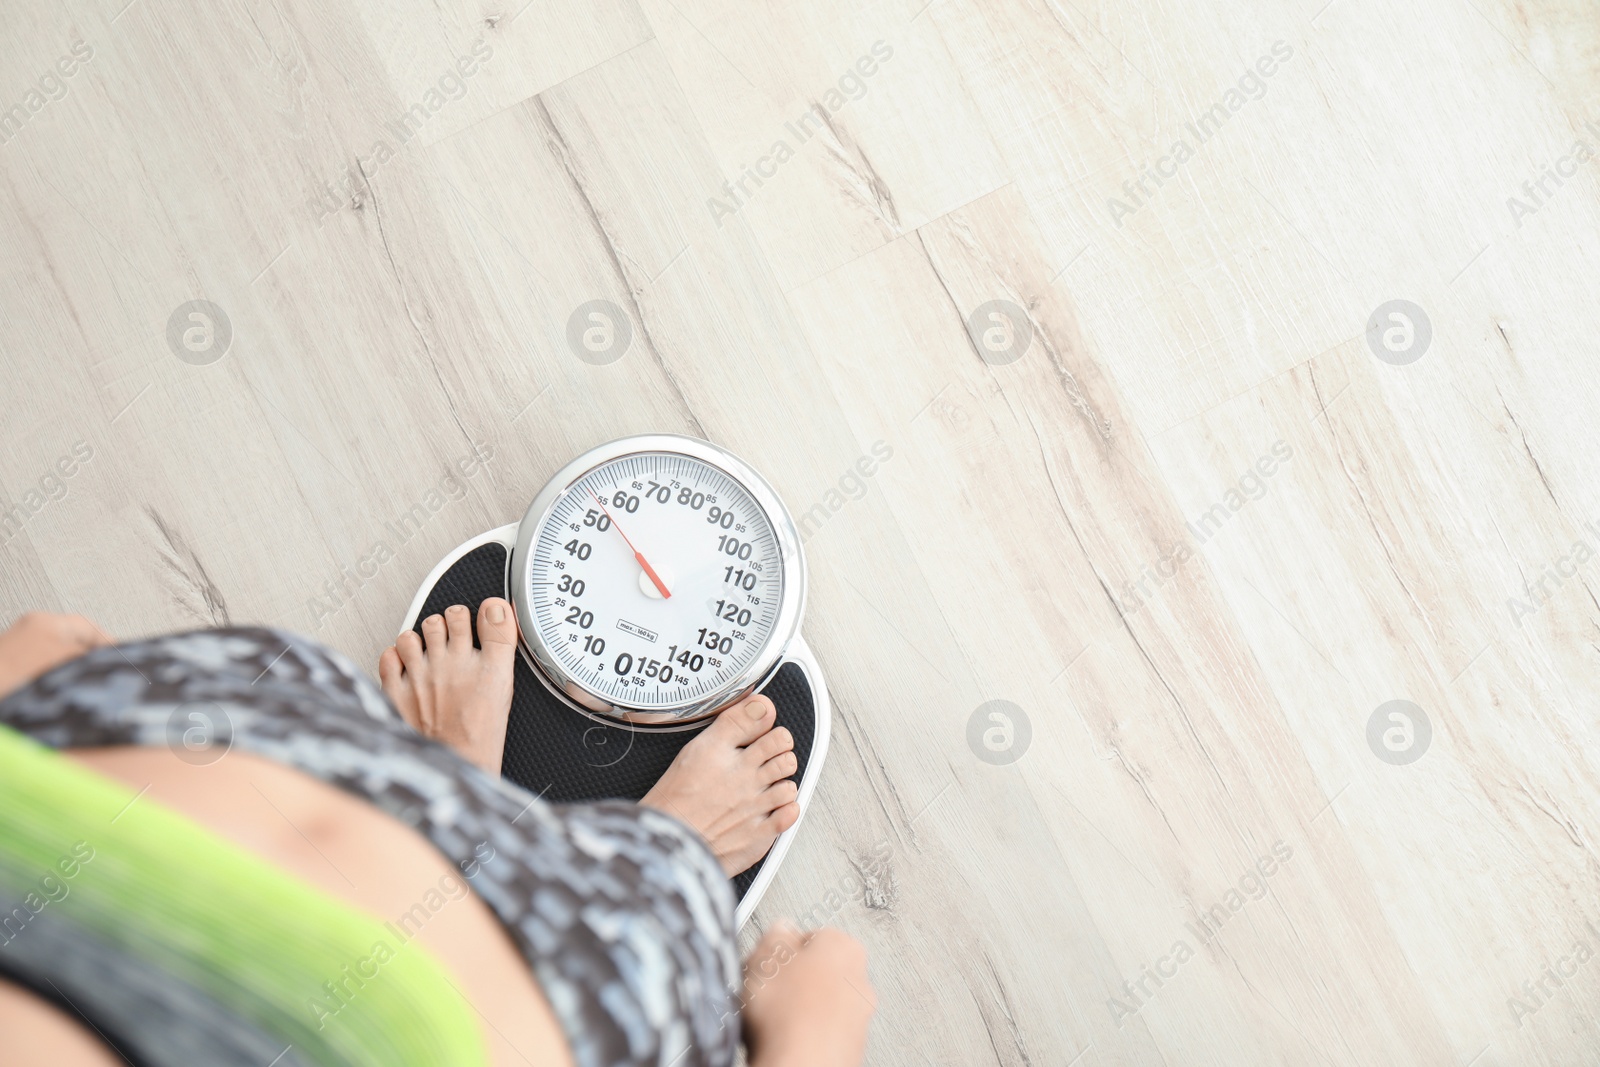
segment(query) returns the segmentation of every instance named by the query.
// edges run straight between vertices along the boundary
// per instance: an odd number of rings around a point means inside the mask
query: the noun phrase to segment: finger
[[[751,954],[751,961],[766,960],[786,950],[785,955],[790,955],[799,951],[806,944],[807,936],[793,922],[785,918],[779,918],[770,925]]]
[[[435,651],[441,651],[445,648],[447,631],[445,621],[442,615],[434,614],[424,619],[421,624],[422,637],[426,647]]]
[[[50,624],[50,628],[59,639],[84,650],[110,645],[114,643],[111,637],[98,625],[84,616],[76,614],[47,615]]]
[[[867,955],[865,947],[859,940],[844,931],[834,927],[823,927],[814,932],[814,938],[818,949],[826,952],[855,969],[864,969],[867,961]]]
[[[471,614],[465,606],[460,604],[447,607],[444,613],[449,648],[470,648],[472,644],[472,635]]]

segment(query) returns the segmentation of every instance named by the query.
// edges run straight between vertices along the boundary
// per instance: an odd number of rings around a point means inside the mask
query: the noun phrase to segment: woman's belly
[[[453,981],[478,1014],[493,1064],[572,1064],[571,1055],[551,1009],[527,967],[491,911],[466,885],[456,868],[414,831],[372,806],[300,772],[246,753],[232,752],[215,764],[193,767],[164,749],[120,747],[66,750],[67,756],[136,790],[149,788],[135,803],[161,803],[328,894],[391,923],[408,914],[426,916],[415,936],[451,973]],[[83,1031],[53,1009],[0,981],[0,1030],[10,1021],[37,1042],[40,1059],[64,1067],[121,1062],[115,1055],[84,1052]],[[2,1067],[10,1053],[0,1053]]]

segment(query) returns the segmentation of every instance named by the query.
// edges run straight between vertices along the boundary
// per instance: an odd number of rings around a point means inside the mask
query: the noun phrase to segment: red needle
[[[644,556],[640,553],[610,514],[603,502],[597,495],[591,492],[592,496],[603,512],[617,530],[634,554],[634,557],[660,593],[663,598],[670,598],[671,593]]]

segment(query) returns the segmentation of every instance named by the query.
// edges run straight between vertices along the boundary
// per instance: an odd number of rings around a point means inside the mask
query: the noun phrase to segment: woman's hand
[[[113,643],[97,625],[80,615],[29,612],[23,615],[0,635],[0,699],[51,669],[79,656],[91,649]]]
[[[751,1067],[858,1067],[863,1059],[869,1022],[876,1009],[876,994],[867,975],[865,949],[858,941],[838,929],[824,928],[807,934],[781,919],[768,930],[746,962],[743,1017]]]

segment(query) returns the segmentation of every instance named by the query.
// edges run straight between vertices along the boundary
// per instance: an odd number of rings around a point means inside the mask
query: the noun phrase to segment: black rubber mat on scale
[[[629,729],[603,724],[565,705],[547,689],[519,654],[503,761],[503,775],[553,803],[573,803],[607,799],[639,800],[662,775],[680,749],[699,733],[699,729],[668,732]],[[415,626],[420,635],[421,620],[458,603],[472,611],[475,645],[477,608],[486,597],[506,595],[507,549],[496,542],[473,549],[448,569],[428,594]],[[788,728],[793,736],[798,767],[793,779],[798,782],[805,772],[815,736],[815,708],[805,671],[795,664],[785,664],[760,690],[775,703],[778,725]],[[732,879],[736,894],[741,899],[758,874],[764,859]]]

